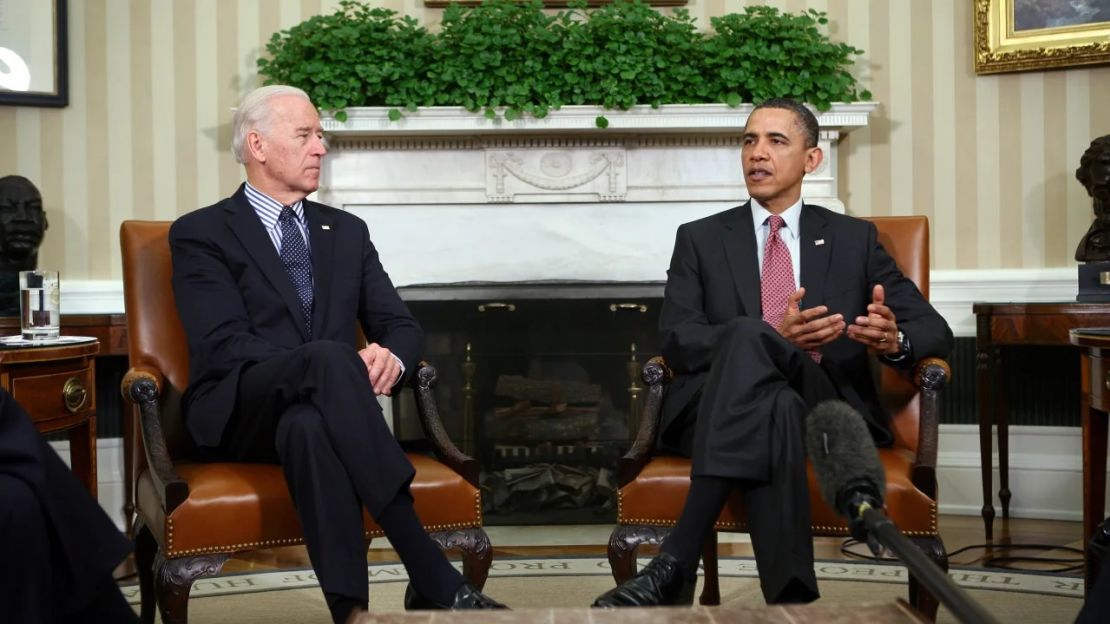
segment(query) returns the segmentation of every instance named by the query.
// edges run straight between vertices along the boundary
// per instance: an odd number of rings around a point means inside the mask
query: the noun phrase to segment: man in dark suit
[[[16,624],[40,624],[58,622],[137,622],[138,618],[123,597],[112,577],[113,569],[129,554],[130,544],[87,490],[38,432],[28,415],[6,390],[0,390],[0,561],[0,620]]]
[[[404,602],[408,608],[504,608],[467,584],[420,526],[408,488],[415,472],[387,427],[374,395],[390,395],[413,370],[423,347],[423,335],[381,265],[364,223],[350,214],[306,199],[319,185],[321,159],[327,153],[318,113],[303,90],[271,85],[248,94],[234,115],[233,152],[246,169],[247,181],[232,197],[179,218],[170,229],[174,293],[190,349],[190,383],[183,398],[186,427],[202,452],[217,460],[281,463],[304,530],[307,549],[334,620],[344,623],[353,611],[367,608],[368,591],[361,507],[365,507],[395,547],[411,578]],[[357,326],[361,326],[369,345],[357,350]]]
[[[818,122],[808,109],[790,99],[772,99],[759,104],[750,115],[744,130],[742,162],[750,203],[679,227],[660,316],[663,356],[676,375],[666,390],[659,445],[693,457],[690,491],[680,519],[655,558],[633,578],[598,598],[596,607],[691,603],[700,550],[733,487],[741,490],[765,599],[770,603],[808,602],[817,599],[803,443],[803,424],[806,411],[825,399],[845,399],[864,415],[877,444],[892,442],[887,415],[880,408],[869,365],[870,353],[889,366],[911,366],[920,357],[946,354],[952,346],[952,331],[880,245],[873,224],[801,202],[802,178],[819,167],[823,156],[818,144]]]

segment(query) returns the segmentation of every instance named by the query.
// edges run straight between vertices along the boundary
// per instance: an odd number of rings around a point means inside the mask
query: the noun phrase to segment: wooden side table
[[[1097,526],[1103,519],[1105,503],[1107,441],[1110,406],[1110,328],[1097,329],[1081,328],[1070,331],[1070,343],[1086,348],[1082,363],[1082,391],[1081,396],[1083,463],[1083,530],[1084,540],[1089,540],[1093,535]],[[1085,591],[1089,593],[1097,572],[1097,564],[1087,550],[1085,570]]]
[[[986,540],[992,540],[995,511],[993,505],[992,478],[992,427],[997,424],[1000,492],[1003,518],[1008,518],[1011,495],[1008,480],[1009,455],[1008,444],[1009,406],[1004,392],[999,391],[1004,374],[1001,357],[1001,348],[1011,346],[1069,346],[1069,330],[1084,327],[1110,327],[1110,303],[1080,303],[1072,301],[1036,303],[974,303],[973,309],[977,322],[976,342],[977,362],[977,385],[982,483],[984,502],[982,510]]]
[[[96,443],[95,356],[99,350],[99,341],[92,340],[84,343],[44,346],[0,348],[0,383],[29,414],[41,433],[68,430],[71,454],[71,466],[74,472],[86,485],[95,499],[97,492]]]

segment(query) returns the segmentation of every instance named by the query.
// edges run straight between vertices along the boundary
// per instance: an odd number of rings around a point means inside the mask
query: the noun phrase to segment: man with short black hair
[[[668,275],[660,321],[663,356],[675,375],[665,391],[658,446],[692,456],[691,486],[682,514],[657,556],[630,580],[597,598],[596,607],[691,604],[700,552],[733,488],[741,491],[765,600],[769,603],[803,603],[817,599],[803,439],[803,419],[811,407],[826,399],[844,399],[863,414],[877,443],[890,444],[893,436],[870,375],[869,353],[889,366],[911,366],[921,357],[946,355],[954,342],[949,327],[881,247],[874,224],[801,202],[802,178],[820,167],[823,157],[818,141],[818,121],[806,107],[790,99],[772,99],[755,106],[745,125],[741,156],[749,203],[679,227]]]

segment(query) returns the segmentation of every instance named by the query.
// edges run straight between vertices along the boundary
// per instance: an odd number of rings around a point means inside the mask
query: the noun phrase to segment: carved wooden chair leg
[[[670,531],[669,527],[658,527],[639,525],[617,525],[611,534],[608,546],[608,557],[612,573],[615,581],[618,585],[630,579],[636,573],[636,551],[641,544],[660,544]]]
[[[703,577],[703,589],[699,599],[699,605],[720,605],[720,594],[718,572],[718,545],[717,532],[713,531],[704,544],[702,557],[704,566]]]
[[[462,530],[434,532],[428,534],[443,550],[457,549],[462,553],[463,569],[463,575],[474,588],[480,590],[484,587],[492,561],[492,549],[488,536],[482,528],[477,527]]]
[[[909,578],[909,602],[930,621],[935,622],[939,604],[937,598],[911,574]],[[914,537],[910,539],[947,574],[949,566],[946,550],[940,537]]]
[[[188,624],[188,599],[191,586],[196,579],[218,574],[229,557],[228,554],[223,553],[166,560],[161,552],[157,552],[154,564],[155,571],[154,578],[157,595],[157,601],[163,624]]]
[[[141,607],[140,620],[143,624],[153,624],[155,619],[156,596],[154,586],[154,564],[157,551],[157,544],[152,534],[139,517],[136,516],[132,532],[135,543],[135,561],[139,583]]]

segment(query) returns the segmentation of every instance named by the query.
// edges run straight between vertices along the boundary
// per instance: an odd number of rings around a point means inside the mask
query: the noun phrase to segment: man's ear
[[[819,168],[823,160],[823,152],[820,147],[814,147],[807,150],[805,168],[804,170],[806,174],[812,173]]]
[[[265,157],[264,140],[261,134],[256,130],[252,130],[245,136],[245,142],[248,152],[255,161],[261,162],[265,162]]]

